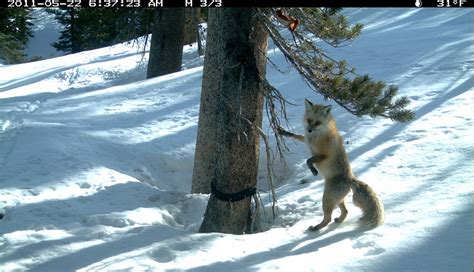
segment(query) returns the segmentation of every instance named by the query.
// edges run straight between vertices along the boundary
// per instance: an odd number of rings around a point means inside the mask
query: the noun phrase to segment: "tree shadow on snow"
[[[53,200],[14,207],[1,222],[0,234],[3,234],[33,229],[42,230],[55,230],[59,227],[66,227],[62,230],[72,235],[65,238],[48,240],[24,245],[18,245],[12,252],[1,254],[0,263],[4,263],[22,259],[26,256],[41,254],[50,250],[61,252],[61,248],[100,240],[101,244],[91,246],[61,256],[53,257],[45,263],[39,263],[34,267],[34,271],[55,271],[59,268],[67,268],[67,270],[74,270],[101,260],[137,249],[164,240],[188,234],[179,223],[170,220],[178,221],[184,216],[182,208],[177,215],[173,205],[179,205],[179,200],[184,194],[175,195],[157,190],[137,182],[129,182],[110,186],[92,195],[60,200]],[[174,215],[172,219],[158,219],[152,224],[127,221],[127,212],[139,209],[148,208],[157,209],[165,213]],[[109,234],[103,227],[123,228],[128,227],[128,231]],[[137,201],[129,201],[133,198]]]
[[[402,123],[398,123],[394,124],[389,128],[372,139],[367,143],[361,146],[356,148],[348,153],[349,159],[354,160],[363,154],[369,151],[373,150],[378,146],[392,139],[401,132],[414,122],[420,119],[424,116],[435,110],[444,103],[451,99],[456,97],[470,90],[472,86],[472,78],[466,79],[456,87],[451,89],[446,92],[439,95],[434,99],[417,110],[415,112],[415,117],[416,119],[411,122]],[[363,172],[368,169],[366,168],[362,169],[357,169],[357,172]],[[383,155],[379,153],[378,159],[383,159]],[[391,153],[385,153],[385,157]],[[459,80],[462,78],[461,76]]]
[[[457,212],[455,218],[442,227],[430,233],[429,237],[425,238],[424,243],[411,247],[404,247],[404,251],[395,252],[384,258],[377,270],[381,271],[470,271],[474,268],[473,258],[473,250],[472,246],[474,241],[472,234],[473,227],[472,206],[472,201],[467,209]]]
[[[77,63],[69,65],[58,66],[36,73],[32,76],[27,77],[23,77],[20,79],[13,80],[9,82],[0,85],[0,92],[6,91],[11,89],[20,87],[34,83],[48,78],[55,75],[59,74],[63,72],[83,66],[116,60],[133,56],[140,54],[142,53],[140,52],[136,53],[132,53],[118,54],[112,57],[99,57],[89,62],[83,63]]]
[[[193,268],[188,270],[193,272],[218,271],[226,270],[227,271],[252,271],[251,267],[262,263],[292,256],[296,256],[318,251],[319,250],[325,247],[344,240],[356,238],[364,233],[364,229],[357,228],[352,230],[341,232],[330,236],[326,235],[338,227],[334,224],[330,224],[326,229],[319,232],[306,232],[302,238],[296,241],[279,246],[268,251],[260,252],[243,257],[234,261],[218,262],[208,265]],[[317,262],[308,265],[314,265],[314,269],[318,268],[317,267]]]

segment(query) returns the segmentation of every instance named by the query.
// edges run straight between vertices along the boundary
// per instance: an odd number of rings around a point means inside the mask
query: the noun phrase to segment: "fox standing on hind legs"
[[[325,179],[323,198],[323,206],[324,218],[318,225],[309,227],[309,230],[314,231],[318,230],[326,226],[331,222],[332,213],[337,204],[342,214],[334,220],[338,223],[343,222],[348,213],[345,203],[345,197],[351,189],[353,192],[353,203],[363,210],[363,215],[361,221],[366,227],[375,227],[381,225],[384,219],[384,212],[382,204],[374,191],[365,183],[356,179],[352,172],[346,152],[343,144],[343,140],[337,129],[335,121],[331,113],[331,106],[325,106],[311,103],[309,100],[305,100],[305,107],[304,122],[305,132],[304,136],[291,133],[280,128],[279,133],[284,136],[288,136],[307,143],[313,156],[307,160],[307,165],[315,176],[319,171]]]

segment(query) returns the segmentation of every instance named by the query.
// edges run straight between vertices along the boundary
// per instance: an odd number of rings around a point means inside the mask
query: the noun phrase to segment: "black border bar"
[[[126,8],[151,7],[161,8],[162,7],[196,7],[209,8],[232,7],[391,7],[395,8],[399,7],[408,8],[425,7],[448,8],[473,7],[474,0],[355,0],[259,0],[0,0],[0,7],[15,8],[35,7],[54,8],[79,8],[84,7],[95,8],[100,7],[105,8],[122,7]]]

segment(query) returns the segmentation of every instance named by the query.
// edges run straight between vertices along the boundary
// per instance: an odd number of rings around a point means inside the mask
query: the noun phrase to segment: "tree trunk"
[[[209,193],[211,181],[218,191],[229,194],[236,193],[256,186],[259,151],[259,134],[247,121],[251,122],[253,126],[261,126],[263,109],[262,80],[265,76],[266,55],[268,35],[257,20],[256,10],[252,8],[209,9],[208,31],[201,100],[192,189],[196,193]],[[249,223],[251,197],[235,202],[221,201],[211,194],[200,232],[220,232],[238,234],[244,233]]]
[[[186,8],[185,11],[185,15],[184,36],[184,41],[183,45],[189,45],[197,41],[198,15],[199,17],[200,8]]]
[[[197,45],[198,49],[198,55],[200,56],[204,55],[204,51],[201,36],[201,34],[199,22],[196,28]]]
[[[184,8],[161,8],[155,9],[154,22],[151,43],[147,74],[147,78],[150,78],[176,72],[181,70],[184,35]]]
[[[80,48],[78,35],[76,35],[77,30],[76,27],[76,13],[75,9],[71,9],[69,12],[71,18],[70,25],[70,35],[71,49],[71,53],[76,53],[80,52],[82,48]]]

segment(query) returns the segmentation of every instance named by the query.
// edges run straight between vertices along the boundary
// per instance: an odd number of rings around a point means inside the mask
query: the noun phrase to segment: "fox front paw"
[[[310,168],[311,171],[314,176],[317,176],[318,174],[318,170],[315,168],[314,167]]]
[[[318,172],[316,168],[314,167],[313,162],[315,162],[315,159],[319,157],[317,156],[317,155],[310,158],[306,161],[306,163],[309,169],[310,169],[314,176],[317,176],[318,174]]]

